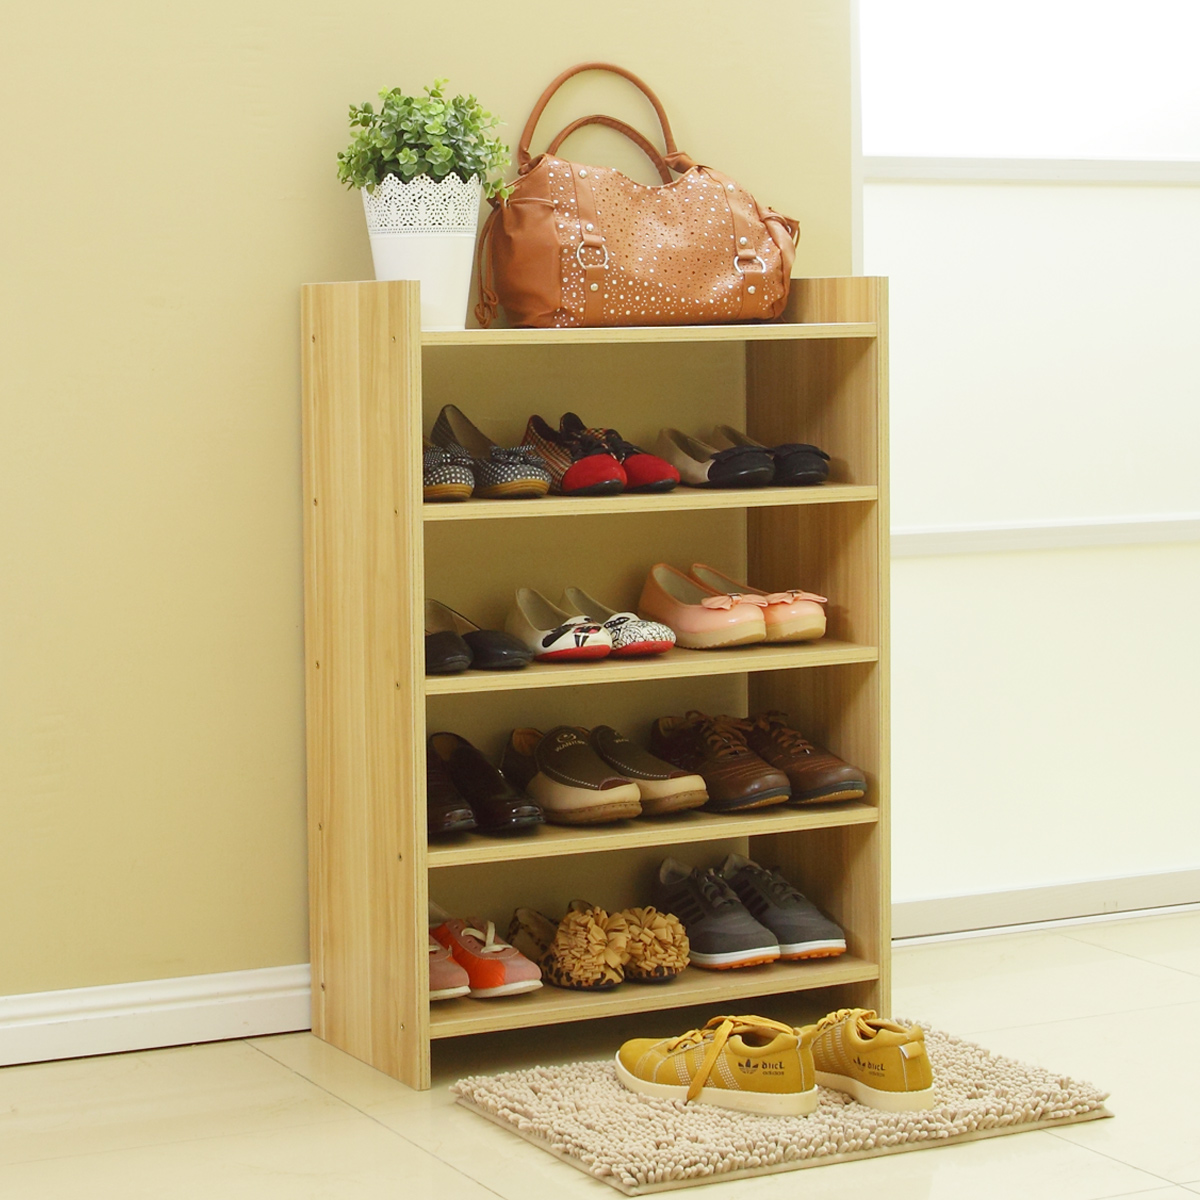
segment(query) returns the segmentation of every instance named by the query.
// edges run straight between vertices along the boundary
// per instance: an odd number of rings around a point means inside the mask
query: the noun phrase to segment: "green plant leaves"
[[[483,183],[485,195],[506,197],[512,190],[497,177],[509,161],[509,148],[491,134],[501,122],[482,108],[474,95],[446,98],[442,89],[448,81],[440,78],[426,88],[424,97],[405,95],[399,87],[380,91],[381,106],[377,113],[371,103],[349,107],[349,125],[356,132],[348,149],[338,153],[338,178],[349,187],[367,187],[371,189],[390,173],[406,181],[424,173],[440,179],[454,172],[465,181],[476,175]]]

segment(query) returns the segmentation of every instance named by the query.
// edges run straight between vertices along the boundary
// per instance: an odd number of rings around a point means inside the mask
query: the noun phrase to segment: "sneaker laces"
[[[482,954],[498,953],[511,948],[511,944],[496,937],[495,923],[489,920],[486,924],[486,930],[482,931],[472,926],[464,926],[459,936],[467,936],[475,938],[482,944],[476,952]]]
[[[856,1008],[844,1008],[828,1014],[817,1021],[814,1027],[815,1034],[840,1024],[849,1019],[855,1020],[859,1033],[866,1037],[872,1037],[874,1032],[866,1022],[877,1017],[875,1010]]]
[[[735,1034],[750,1033],[770,1034],[771,1039],[781,1033],[792,1035],[796,1034],[792,1027],[772,1020],[755,1016],[727,1016],[713,1018],[702,1028],[691,1030],[672,1040],[667,1047],[667,1053],[710,1043],[704,1058],[689,1085],[687,1096],[688,1101],[695,1100],[705,1085],[719,1057],[730,1037]]]
[[[805,900],[804,895],[792,885],[777,871],[765,868],[756,863],[750,863],[747,868],[756,878],[760,884],[769,894],[772,900],[776,902],[788,900]]]
[[[568,412],[561,417],[559,434],[563,442],[570,451],[574,460],[598,454],[609,454],[623,462],[628,453],[636,453],[636,448],[619,437],[614,429],[586,428],[577,414]]]
[[[807,754],[815,754],[815,747],[796,730],[786,724],[787,715],[778,711],[772,711],[760,715],[756,718],[738,722],[739,729],[746,733],[756,729],[773,738],[786,750]]]
[[[748,723],[729,716],[710,716],[695,710],[691,710],[686,713],[686,719],[695,725],[703,740],[708,751],[717,759],[733,758],[745,753],[748,749],[742,727]]]
[[[613,456],[623,463],[628,457],[645,452],[638,447],[622,438],[614,429],[589,429],[587,432],[602,442]]]
[[[742,906],[740,899],[721,876],[713,869],[701,870],[697,868],[693,873],[693,877],[703,897],[712,907],[717,908],[732,905]]]

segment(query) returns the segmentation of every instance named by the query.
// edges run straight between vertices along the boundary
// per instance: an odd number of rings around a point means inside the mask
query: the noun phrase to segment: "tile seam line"
[[[1062,1136],[1063,1129],[1047,1129],[1046,1131],[1059,1140],[1076,1148],[1085,1150],[1108,1161],[1130,1168],[1152,1179],[1161,1180],[1165,1187],[1180,1186],[1172,1181],[1149,1169],[1129,1162],[1095,1148]],[[1142,1195],[1161,1190],[1158,1188],[1147,1188],[1129,1192],[1116,1193],[1097,1200],[1116,1200],[1120,1197]]]
[[[428,1150],[400,1132],[381,1121],[378,1117],[338,1095],[287,1063],[283,1062],[260,1047],[245,1039],[243,1043],[248,1045],[262,1055],[299,1078],[304,1080],[400,1140],[446,1167],[462,1178],[500,1200],[507,1200],[502,1193],[497,1192],[487,1185],[469,1175],[460,1168]]]
[[[1064,932],[1059,935],[1081,944],[1086,945],[1094,949],[1101,949],[1141,963],[1169,970],[1188,978],[1200,980],[1200,972],[1192,971],[1182,968],[1175,967],[1125,951],[1091,942],[1068,933]]]

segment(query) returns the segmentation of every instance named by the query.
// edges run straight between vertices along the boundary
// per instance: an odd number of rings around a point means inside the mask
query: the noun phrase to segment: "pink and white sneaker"
[[[609,656],[613,650],[613,638],[603,623],[581,613],[571,615],[551,603],[534,589],[521,588],[516,591],[515,603],[506,621],[506,630],[520,639],[528,646],[537,661],[566,661],[595,659]]]
[[[673,648],[676,642],[676,636],[673,630],[662,622],[643,619],[633,612],[613,610],[601,604],[578,587],[565,588],[560,606],[580,612],[604,626],[612,638],[612,657],[635,657],[661,654]]]

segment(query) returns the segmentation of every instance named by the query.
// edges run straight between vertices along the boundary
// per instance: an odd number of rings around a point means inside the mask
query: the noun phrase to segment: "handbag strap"
[[[653,106],[660,122],[666,149],[664,162],[676,171],[685,171],[696,164],[686,155],[681,153],[676,146],[669,122],[661,102],[645,82],[631,72],[614,64],[599,62],[587,62],[569,68],[554,79],[538,99],[522,132],[517,151],[518,172],[524,175],[531,163],[530,147],[536,127],[548,103],[563,83],[577,74],[591,70],[603,70],[620,76],[631,82],[643,93]]]
[[[561,144],[577,130],[587,125],[598,124],[611,128],[624,135],[644,152],[659,174],[664,184],[670,184],[673,180],[671,170],[662,156],[648,139],[635,129],[619,119],[600,114],[593,114],[574,121],[557,134],[547,147],[547,154],[556,154]]]

